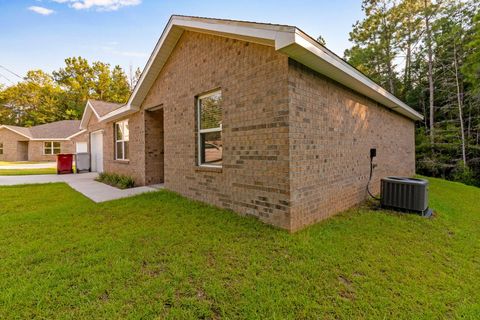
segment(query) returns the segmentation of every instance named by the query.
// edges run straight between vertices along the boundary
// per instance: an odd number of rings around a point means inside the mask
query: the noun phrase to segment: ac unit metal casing
[[[381,205],[384,207],[407,211],[412,211],[420,213],[423,215],[430,215],[431,211],[428,207],[428,181],[421,179],[402,177],[387,177],[381,179]]]

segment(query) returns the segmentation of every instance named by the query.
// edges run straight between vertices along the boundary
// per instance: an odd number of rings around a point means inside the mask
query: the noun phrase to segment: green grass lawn
[[[96,205],[64,184],[0,187],[0,319],[21,318],[104,319],[108,318],[159,319],[235,318],[248,319],[407,319],[480,318],[480,189],[431,178],[431,205],[437,213],[433,219],[365,208],[353,209],[295,234],[272,228],[252,218],[240,217],[233,213],[188,200],[169,192],[158,192]]]
[[[43,161],[0,161],[0,166],[10,165],[23,164],[34,164],[45,163],[45,161],[41,162]]]
[[[18,162],[0,161],[0,176],[21,175],[29,175],[52,174],[56,174],[56,168],[40,168],[18,169],[2,169],[2,166],[6,166],[22,164],[36,164],[43,163],[45,162],[26,161]]]
[[[24,169],[1,169],[1,166],[0,168],[0,176],[15,175],[33,175],[52,174],[56,174],[57,172],[56,168],[44,168]]]

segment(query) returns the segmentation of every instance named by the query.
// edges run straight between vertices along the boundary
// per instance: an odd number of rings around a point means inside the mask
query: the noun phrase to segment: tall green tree
[[[345,57],[352,64],[394,93],[402,97],[413,108],[424,114],[425,121],[418,124],[417,137],[417,168],[420,173],[434,175],[471,182],[475,180],[480,184],[480,89],[480,18],[478,13],[480,2],[476,1],[448,0],[365,0],[362,7],[366,18],[356,23],[350,36],[353,43],[353,47],[345,52]]]
[[[111,80],[108,94],[106,98],[109,102],[125,103],[128,99],[130,95],[131,91],[130,85],[128,81],[127,77],[124,71],[121,67],[117,65],[112,69],[111,74]]]
[[[473,93],[480,95],[480,12],[478,12],[472,20],[472,24],[471,35],[469,41],[465,45],[466,54],[467,54],[464,65],[462,67],[462,72],[465,76],[466,80],[472,87]]]
[[[89,63],[86,59],[79,57],[65,59],[65,66],[54,72],[50,75],[40,70],[29,71],[23,81],[5,88],[0,88],[0,124],[10,124],[26,126],[30,126],[65,119],[80,119],[84,107],[88,98],[121,103],[126,102],[131,92],[127,77],[121,67],[117,66],[111,68],[109,64],[98,62]]]
[[[2,91],[2,104],[5,111],[1,113],[7,113],[5,123],[28,126],[45,123],[53,121],[60,120],[59,115],[57,111],[57,107],[61,90],[59,86],[54,82],[51,76],[40,70],[28,71],[24,80],[13,86],[8,87]]]
[[[64,109],[69,111],[77,117],[81,115],[86,102],[89,98],[114,102],[122,103],[127,101],[130,94],[130,90],[127,76],[121,67],[116,66],[112,69],[109,64],[96,61],[91,64],[85,59],[81,57],[74,57],[65,59],[65,67],[53,72],[53,76],[55,80],[64,90],[65,96],[63,100],[66,105]]]
[[[364,20],[358,22],[353,26],[353,30],[350,34],[350,39],[354,44],[353,48],[345,52],[346,58],[356,66],[361,67],[362,71],[387,88],[391,92],[395,94],[397,77],[395,71],[395,59],[397,55],[398,46],[396,33],[398,29],[399,20],[399,16],[396,11],[396,1],[392,0],[363,0],[362,5],[362,9],[366,16]]]

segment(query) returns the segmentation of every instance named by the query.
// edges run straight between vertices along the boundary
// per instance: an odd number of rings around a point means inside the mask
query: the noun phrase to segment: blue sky
[[[120,64],[127,72],[130,66],[143,68],[169,17],[173,14],[179,14],[295,25],[313,37],[323,35],[329,48],[342,57],[345,49],[349,47],[348,34],[353,23],[362,18],[361,0],[310,0],[288,1],[274,0],[242,1],[144,0],[0,0],[0,64],[23,77],[28,69],[42,69],[49,72],[62,66],[64,58],[72,56],[82,56],[90,61],[99,60],[113,65]],[[5,77],[13,81],[19,81],[16,77],[0,67],[0,83],[9,84]]]

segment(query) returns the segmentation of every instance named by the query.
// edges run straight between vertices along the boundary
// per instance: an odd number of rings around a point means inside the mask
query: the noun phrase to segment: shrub
[[[135,185],[133,178],[123,175],[113,173],[103,172],[104,173],[100,173],[96,180],[97,181],[122,189],[133,188]]]
[[[455,168],[453,172],[453,179],[454,181],[458,181],[468,185],[476,185],[478,181],[476,181],[473,171],[467,166],[466,166],[461,162],[459,162]]]

